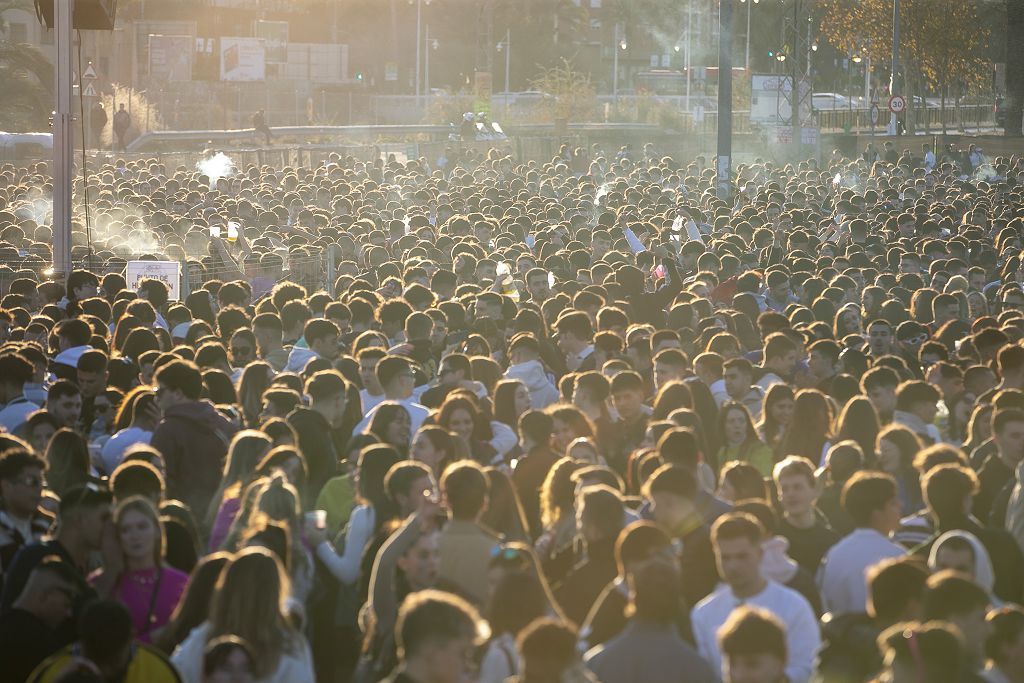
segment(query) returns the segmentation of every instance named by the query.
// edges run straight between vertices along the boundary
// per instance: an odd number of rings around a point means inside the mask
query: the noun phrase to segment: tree
[[[3,95],[0,99],[0,127],[13,132],[26,132],[45,129],[53,101],[53,66],[42,52],[32,45],[15,43],[10,40],[7,22],[0,22],[0,91]],[[33,4],[28,0],[0,0],[0,18],[7,10],[18,9],[34,12]]]

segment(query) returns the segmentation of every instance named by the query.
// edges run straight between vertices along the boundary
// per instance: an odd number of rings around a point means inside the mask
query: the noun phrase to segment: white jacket
[[[554,403],[559,401],[559,392],[545,371],[543,366],[539,360],[532,360],[522,363],[511,365],[505,373],[503,378],[511,380],[517,380],[523,383],[529,391],[531,400],[531,408],[541,410]]]
[[[319,357],[317,353],[308,348],[295,346],[290,352],[287,363],[283,372],[288,372],[301,373],[307,363],[311,360]]]

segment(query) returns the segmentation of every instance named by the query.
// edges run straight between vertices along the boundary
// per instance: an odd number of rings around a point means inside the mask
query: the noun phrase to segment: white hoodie
[[[554,403],[558,402],[559,392],[544,370],[543,366],[539,360],[533,360],[522,363],[511,365],[504,375],[505,379],[521,381],[529,391],[531,400],[531,408],[541,410]]]
[[[296,346],[290,352],[287,363],[283,372],[301,373],[306,364],[311,360],[319,357],[317,353],[308,348]]]

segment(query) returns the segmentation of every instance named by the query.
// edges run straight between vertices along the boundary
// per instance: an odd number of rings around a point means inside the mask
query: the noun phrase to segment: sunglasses
[[[490,556],[492,561],[504,563],[526,564],[530,559],[522,550],[502,544],[498,544],[492,548]]]

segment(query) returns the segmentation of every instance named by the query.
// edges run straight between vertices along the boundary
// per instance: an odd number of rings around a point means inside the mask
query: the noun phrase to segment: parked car
[[[812,93],[812,108],[817,111],[849,108],[851,104],[848,97],[835,93]]]

